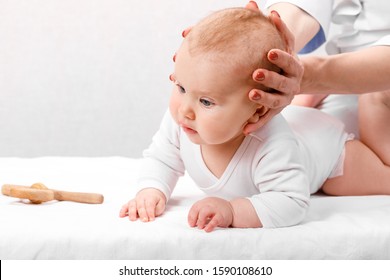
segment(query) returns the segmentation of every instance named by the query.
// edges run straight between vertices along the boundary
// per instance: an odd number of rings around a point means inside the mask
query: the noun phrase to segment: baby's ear
[[[261,118],[262,117],[267,113],[269,109],[266,107],[262,106],[258,108],[257,108],[255,112],[250,118],[248,121],[248,123],[254,124],[258,122]]]
[[[267,121],[265,121],[268,111],[269,113],[269,108],[262,106],[258,108],[257,108],[255,112],[249,119],[247,124],[245,125],[244,130],[244,134],[249,134],[263,126]]]

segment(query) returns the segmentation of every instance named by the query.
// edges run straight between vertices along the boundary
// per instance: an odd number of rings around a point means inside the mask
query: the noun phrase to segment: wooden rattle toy
[[[96,204],[101,204],[104,199],[103,195],[95,193],[89,193],[71,192],[49,189],[45,185],[41,183],[34,183],[31,187],[6,184],[2,186],[2,194],[13,197],[24,199],[29,199],[32,203],[37,204],[53,200],[66,201],[70,201],[83,203]]]

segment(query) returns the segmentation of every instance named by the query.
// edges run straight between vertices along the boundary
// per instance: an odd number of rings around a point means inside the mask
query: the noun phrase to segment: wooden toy
[[[42,183],[34,183],[31,187],[6,184],[2,186],[2,194],[9,196],[23,199],[27,199],[31,201],[31,203],[38,204],[49,201],[53,200],[66,201],[70,201],[83,203],[96,204],[102,204],[104,199],[103,195],[95,193],[88,193],[72,192],[49,189]]]

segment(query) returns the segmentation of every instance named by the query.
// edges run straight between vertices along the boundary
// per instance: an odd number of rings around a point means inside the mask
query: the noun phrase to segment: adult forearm
[[[328,57],[306,56],[301,58],[304,66],[304,74],[301,85],[301,92],[304,93],[364,93],[385,90],[390,88],[390,46],[376,46],[359,51],[329,56]]]
[[[283,2],[272,5],[268,9],[268,11],[276,10],[280,14],[281,18],[295,37],[295,51],[297,52],[303,48],[314,36],[319,30],[320,26],[318,22],[311,16],[301,9],[292,4]]]

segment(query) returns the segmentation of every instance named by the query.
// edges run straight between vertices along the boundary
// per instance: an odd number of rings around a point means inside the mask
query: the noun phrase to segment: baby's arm
[[[262,225],[252,204],[247,198],[239,198],[229,201],[215,197],[210,197],[199,201],[194,204],[189,211],[188,220],[190,226],[193,227],[197,226],[199,229],[203,229],[207,232],[210,232],[217,227],[255,228],[262,227]]]
[[[137,193],[136,197],[121,207],[119,216],[122,218],[128,216],[130,221],[135,221],[138,217],[141,221],[145,222],[154,221],[155,217],[159,216],[164,212],[166,203],[166,199],[164,194],[160,191],[156,189],[152,188],[146,188]]]
[[[161,215],[165,209],[165,205],[173,190],[179,177],[184,174],[184,164],[181,159],[180,152],[180,143],[178,134],[178,125],[174,122],[168,110],[164,116],[158,132],[154,135],[152,143],[143,153],[143,158],[140,163],[137,185],[141,187],[137,193],[136,197],[128,202],[121,208],[119,216],[122,217],[128,216],[131,221],[137,220],[138,217],[143,221],[153,221],[155,217]]]

